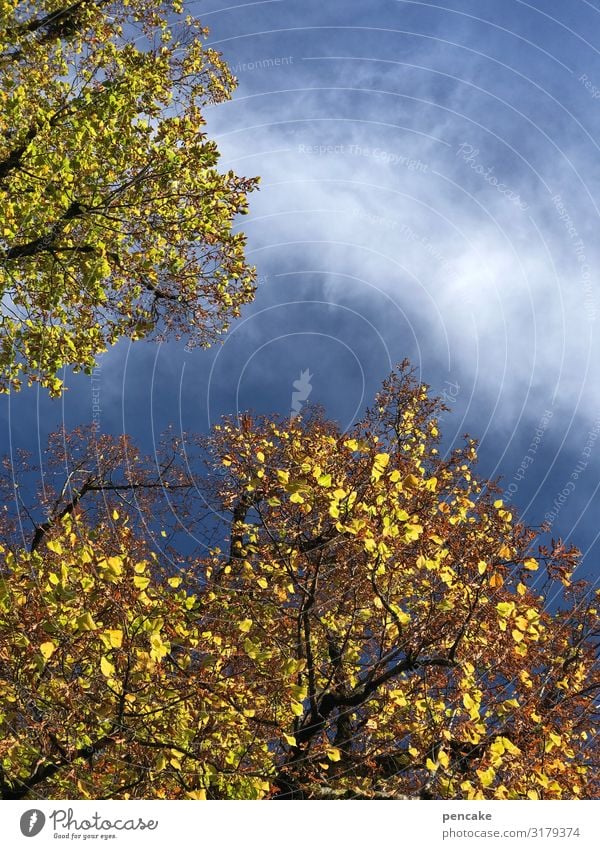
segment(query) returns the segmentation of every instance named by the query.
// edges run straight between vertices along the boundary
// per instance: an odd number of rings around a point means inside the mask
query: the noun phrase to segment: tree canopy
[[[546,542],[501,501],[496,484],[478,477],[476,444],[471,440],[447,454],[441,453],[438,420],[443,407],[403,364],[386,382],[362,422],[346,433],[316,408],[290,420],[247,415],[219,423],[208,437],[166,438],[157,464],[143,459],[130,442],[82,431],[54,439],[49,454],[66,478],[42,497],[42,513],[20,500],[1,522],[0,643],[0,793],[3,797],[230,798],[296,798],[586,799],[598,796],[599,595],[575,576],[579,553],[556,540]],[[182,525],[199,541],[197,546],[182,545]]]
[[[97,355],[121,337],[187,337],[190,344],[207,345],[226,329],[229,321],[254,294],[254,273],[244,259],[244,235],[234,231],[234,217],[247,211],[247,193],[255,188],[256,181],[218,170],[219,150],[204,132],[206,108],[229,98],[236,82],[218,53],[204,45],[206,31],[191,16],[183,16],[180,0],[127,0],[78,0],[66,5],[60,0],[47,0],[34,4],[13,0],[0,1],[0,335],[0,391],[20,388],[23,379],[43,384],[56,396],[62,391],[61,369],[66,366],[91,372]]]

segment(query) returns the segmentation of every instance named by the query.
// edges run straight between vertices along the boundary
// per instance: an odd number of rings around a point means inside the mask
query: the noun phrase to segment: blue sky
[[[262,177],[260,192],[252,197],[250,215],[239,223],[248,235],[248,253],[260,276],[257,296],[218,349],[186,352],[183,345],[121,344],[100,360],[98,374],[102,430],[131,433],[147,448],[166,425],[204,431],[223,414],[245,409],[289,413],[296,380],[305,369],[310,372],[311,401],[322,403],[346,428],[360,414],[395,361],[409,356],[426,382],[449,399],[453,410],[443,418],[446,448],[467,432],[480,439],[481,472],[503,478],[508,497],[533,525],[552,515],[553,531],[584,549],[584,572],[598,575],[598,493],[600,462],[600,393],[598,386],[600,299],[600,1],[442,0],[436,3],[377,0],[371,3],[273,0],[236,6],[214,1],[185,5],[211,28],[210,42],[223,53],[240,81],[233,102],[208,110],[208,129],[218,139],[223,167]],[[90,378],[70,378],[68,394],[58,403],[31,389],[2,402],[5,449],[42,444],[47,432],[64,420],[69,426],[92,419]]]

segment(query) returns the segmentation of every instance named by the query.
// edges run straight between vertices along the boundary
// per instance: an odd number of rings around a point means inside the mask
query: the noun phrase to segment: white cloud
[[[390,95],[341,90],[348,87],[348,66],[311,64],[315,86],[326,89],[238,99],[212,120],[227,167],[262,175],[262,191],[252,199],[252,216],[242,222],[261,272],[275,274],[290,257],[304,269],[324,271],[324,296],[370,310],[378,302],[380,328],[391,334],[389,296],[410,319],[419,347],[445,367],[448,359],[465,385],[473,386],[490,412],[495,406],[492,428],[514,426],[522,413],[536,420],[542,407],[555,397],[557,407],[592,419],[600,406],[600,399],[589,378],[589,363],[600,354],[594,333],[599,259],[596,241],[590,237],[590,203],[568,160],[541,139],[539,157],[524,160],[511,151],[529,127],[513,113],[500,129],[494,100],[481,95],[480,130],[459,115],[467,97],[465,88],[446,80],[442,111],[417,101],[431,99],[432,77],[424,74],[422,86],[411,75],[410,102]],[[386,65],[382,74],[375,63],[352,63],[352,87],[406,92],[405,72]],[[577,229],[577,238],[568,232],[548,189],[559,193]],[[591,181],[596,179],[594,170],[574,155],[572,164]],[[478,153],[469,160],[458,152],[462,142]],[[560,149],[565,142],[557,126],[555,142]]]

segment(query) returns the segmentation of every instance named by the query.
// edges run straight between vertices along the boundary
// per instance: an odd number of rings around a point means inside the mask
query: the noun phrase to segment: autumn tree
[[[84,522],[92,526],[116,510],[125,511],[129,517],[129,526],[139,537],[149,541],[159,538],[163,547],[168,547],[175,558],[180,552],[170,546],[170,539],[184,520],[188,532],[203,523],[211,509],[197,496],[195,476],[189,467],[182,441],[168,432],[160,440],[152,457],[143,456],[129,437],[99,433],[93,425],[68,430],[62,427],[51,433],[40,461],[34,462],[29,452],[19,450],[17,464],[6,457],[0,468],[0,501],[4,502],[0,516],[0,544],[15,554],[21,549],[37,551],[65,516],[76,515],[80,525]],[[168,539],[164,528],[170,529]]]
[[[504,506],[493,483],[479,480],[474,471],[476,447],[472,441],[441,459],[436,417],[442,407],[412,378],[406,364],[387,381],[364,421],[346,435],[319,414],[299,422],[244,419],[219,426],[210,442],[215,464],[226,472],[216,485],[217,502],[233,519],[227,560],[217,551],[210,567],[215,608],[227,608],[227,621],[246,633],[240,665],[246,678],[264,681],[264,702],[256,712],[265,722],[275,723],[287,736],[278,754],[276,786],[280,795],[310,799],[322,795],[406,795],[436,798],[577,798],[597,795],[598,623],[596,600],[572,575],[577,554],[558,543],[535,548],[536,536]],[[284,670],[296,676],[297,698],[293,719],[278,705],[270,683]]]
[[[258,737],[239,681],[225,672],[229,647],[207,631],[198,607],[197,580],[180,574],[155,580],[156,556],[133,538],[127,521],[114,512],[110,525],[102,521],[82,539],[80,525],[67,513],[44,545],[44,553],[21,551],[16,555],[4,550],[3,580],[0,584],[0,676],[2,683],[0,718],[0,795],[3,799],[40,798],[206,798],[206,792],[228,798],[256,798],[269,792],[269,760],[266,744]],[[244,749],[246,760],[256,763],[256,770],[238,769],[236,753]]]
[[[247,416],[221,422],[207,439],[187,437],[185,468],[168,440],[154,472],[169,471],[184,525],[201,502],[215,511],[204,519],[208,551],[183,552],[179,562],[172,556],[178,541],[169,528],[169,553],[133,529],[150,503],[124,504],[107,467],[100,476],[103,507],[88,507],[96,492],[79,480],[77,503],[52,501],[41,539],[30,551],[10,543],[12,531],[6,524],[0,628],[2,794],[5,798],[86,796],[248,798],[338,798],[565,799],[598,798],[598,595],[574,576],[578,553],[526,526],[499,498],[497,485],[476,475],[476,444],[471,440],[445,455],[440,451],[438,418],[443,407],[403,364],[386,382],[373,407],[351,432],[343,432],[317,408],[291,420]],[[150,465],[140,460],[128,483],[152,484]],[[86,450],[82,434],[67,458],[65,473]],[[169,518],[151,504],[160,526]],[[91,704],[104,706],[96,717]]]
[[[47,386],[52,394],[61,393],[60,371],[66,366],[90,371],[97,355],[120,338],[185,336],[190,344],[208,345],[253,296],[254,274],[244,260],[244,236],[234,231],[234,218],[247,211],[247,195],[256,181],[218,170],[218,149],[204,132],[206,108],[229,98],[235,81],[219,54],[205,45],[206,30],[190,16],[183,16],[180,0],[78,0],[72,3],[48,0],[31,5],[20,0],[2,0],[0,7],[0,289],[2,300],[0,343],[0,390],[19,389],[23,379]]]

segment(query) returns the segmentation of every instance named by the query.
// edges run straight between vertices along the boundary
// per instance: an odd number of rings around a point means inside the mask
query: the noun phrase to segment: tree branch
[[[38,763],[28,777],[23,780],[17,779],[11,784],[5,781],[0,785],[3,800],[13,800],[24,799],[35,786],[55,775],[60,769],[80,759],[89,759],[95,754],[103,750],[114,742],[114,738],[110,736],[105,736],[88,746],[80,748],[71,756],[66,755],[55,761],[49,762],[44,759]]]

